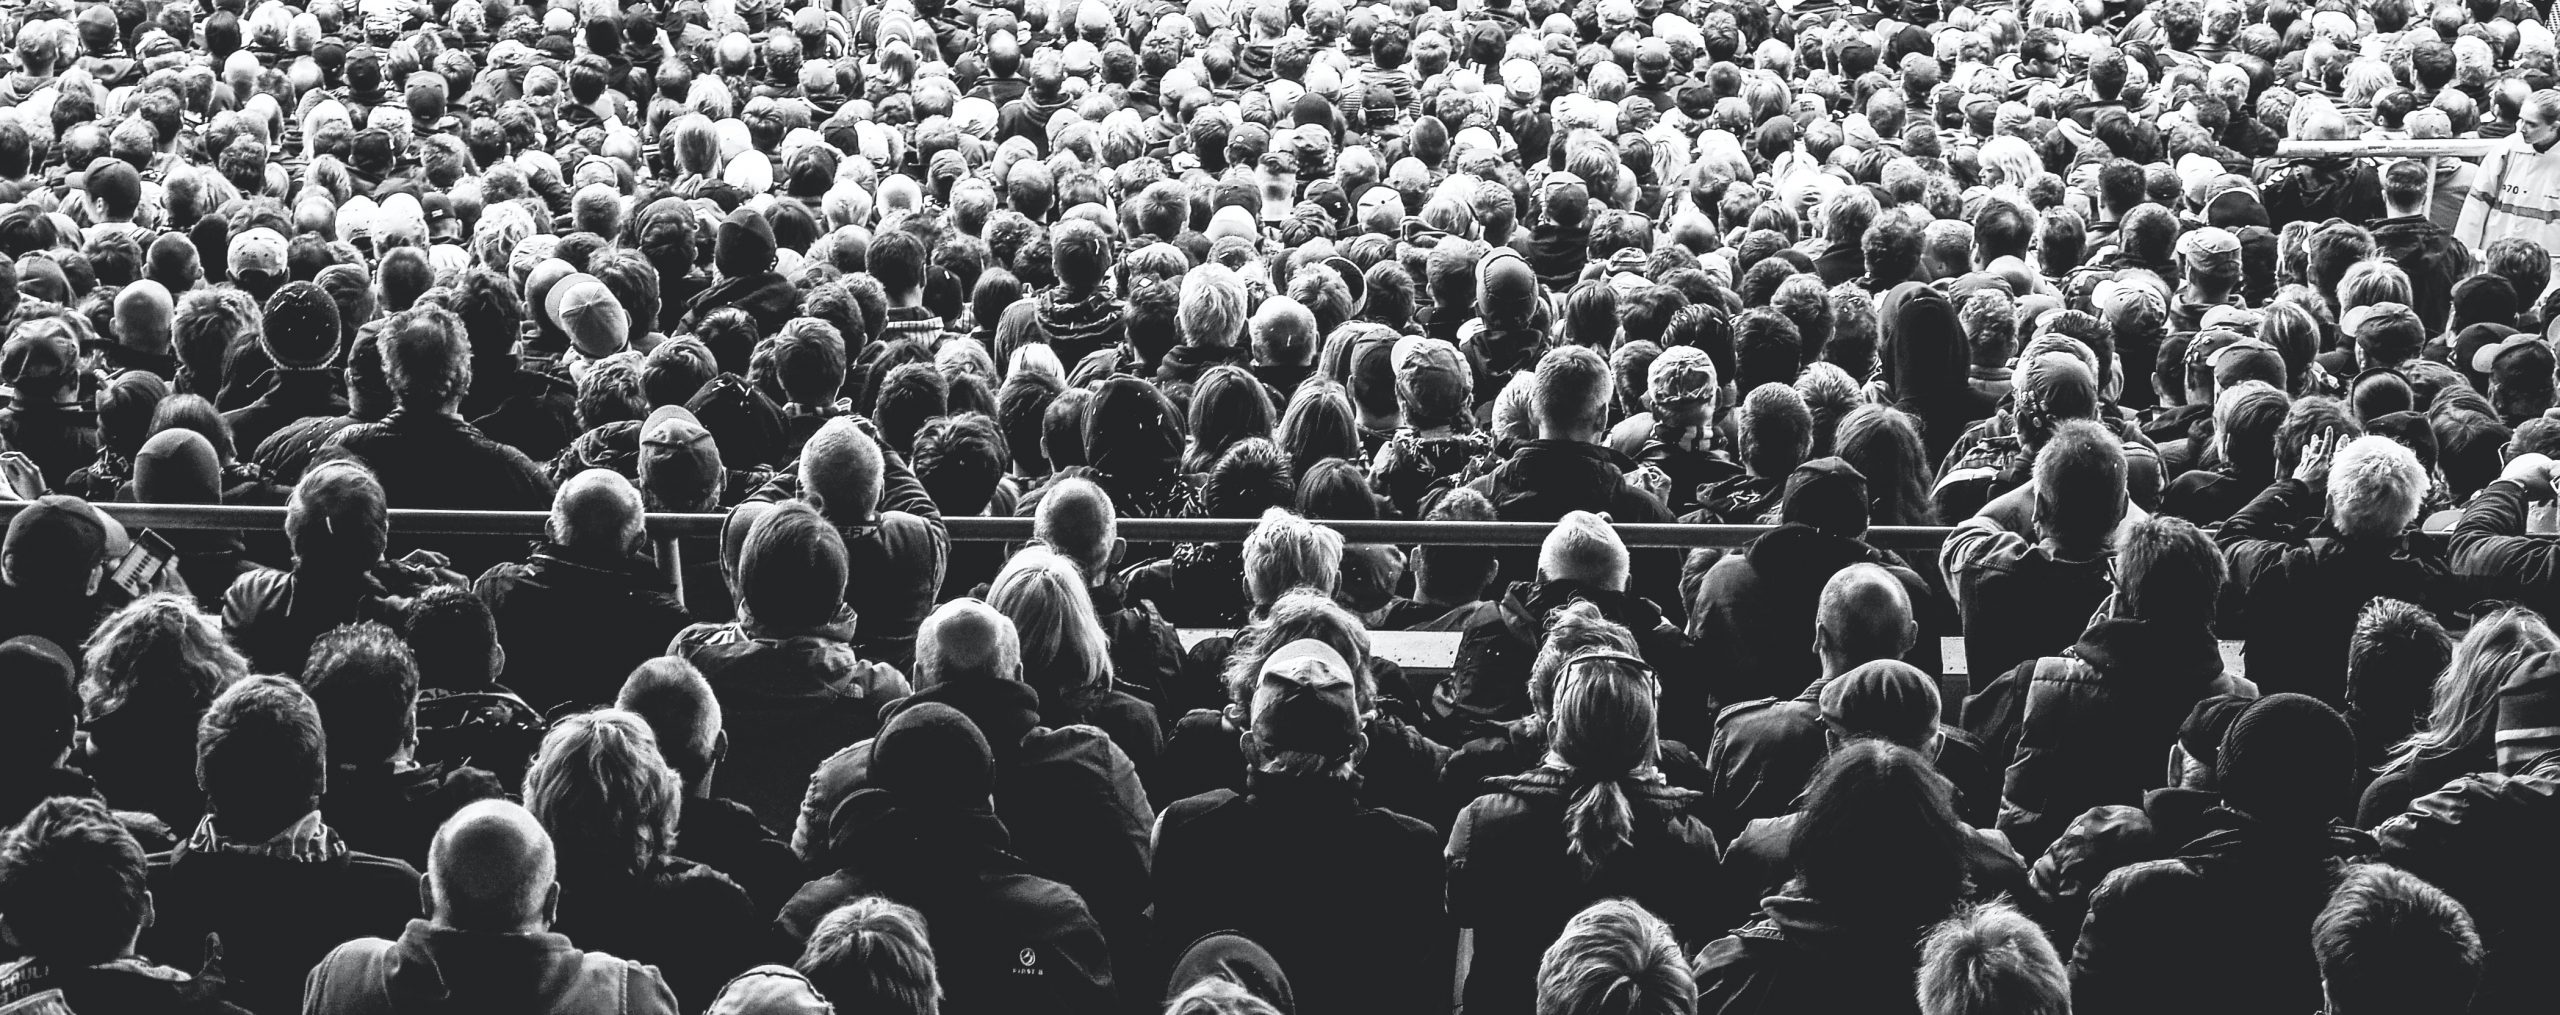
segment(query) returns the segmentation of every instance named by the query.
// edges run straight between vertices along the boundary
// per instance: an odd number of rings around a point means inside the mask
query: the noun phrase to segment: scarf
[[[216,828],[214,815],[208,814],[201,819],[193,832],[176,850],[181,855],[200,853],[264,857],[299,863],[327,863],[343,859],[350,851],[341,838],[325,824],[319,811],[314,810],[267,840],[253,843],[226,841]]]

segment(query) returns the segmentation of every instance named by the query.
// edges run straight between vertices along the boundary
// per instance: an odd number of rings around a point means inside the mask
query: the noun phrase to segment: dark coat
[[[2340,159],[2301,159],[2273,165],[2261,178],[2260,189],[2265,209],[2273,222],[2284,223],[2298,220],[2316,222],[2339,217],[2356,223],[2382,217],[2385,211],[2378,172],[2364,160]]]
[[[1660,609],[1645,598],[1569,580],[1514,583],[1500,599],[1481,604],[1465,622],[1449,679],[1437,688],[1430,710],[1446,729],[1466,735],[1442,737],[1447,742],[1464,742],[1488,724],[1510,721],[1530,714],[1529,681],[1531,667],[1544,640],[1544,617],[1578,599],[1598,607],[1605,617],[1632,630],[1644,659],[1662,676],[1661,724],[1664,736],[1682,740],[1706,730],[1716,709],[1713,689],[1704,685],[1696,643],[1665,620]]]
[[[72,473],[97,459],[101,438],[95,414],[78,408],[23,404],[0,409],[0,447],[24,453],[39,468],[49,488],[62,488]]]
[[[381,482],[389,503],[405,508],[512,510],[548,510],[554,489],[538,464],[522,451],[490,439],[470,423],[444,414],[402,411],[377,423],[352,425],[337,436],[337,446],[365,461]]]
[[[338,417],[350,411],[348,401],[337,391],[337,379],[328,372],[303,371],[279,374],[276,386],[245,406],[221,414],[231,429],[234,447],[254,451],[270,436],[288,425],[309,417]]]
[[[655,968],[597,951],[583,951],[560,933],[492,934],[439,929],[425,920],[412,920],[395,941],[372,937],[342,943],[311,973],[306,1001],[310,1011],[338,1015],[462,1015],[469,1012],[518,1012],[527,1015],[677,1015],[677,1000]]]
[[[1720,904],[1712,911],[1716,925],[1745,926],[1762,916],[1764,899],[1783,896],[1795,873],[1791,843],[1804,814],[1800,811],[1749,822],[1727,847],[1719,883]],[[2028,864],[2001,833],[1966,827],[1964,857],[1972,891],[1970,900],[1987,901],[2006,896],[2015,899],[2029,896]]]
[[[2548,754],[2514,776],[2490,772],[2462,776],[2421,797],[2376,828],[2380,860],[2407,870],[2444,890],[2471,913],[2488,954],[2483,994],[2473,1010],[2490,1015],[2545,1010],[2560,984],[2560,968],[2549,960],[2560,939],[2550,915],[2560,900],[2560,875],[2548,861],[2548,845],[2560,831],[2560,754]]]
[[[2475,260],[2469,249],[2453,238],[2449,230],[2423,214],[2370,221],[2377,256],[2404,269],[2411,283],[2414,310],[2430,335],[2444,332],[2451,318],[2453,285],[2472,274]]]
[[[1958,525],[1941,547],[1941,566],[1964,621],[1966,654],[1970,673],[2003,674],[2026,660],[2057,653],[2072,644],[2114,588],[2108,558],[2074,562],[2055,557],[2047,548],[1980,515]]]
[[[2318,1010],[2323,997],[2307,927],[2328,901],[2344,862],[2372,851],[2373,839],[2361,832],[2340,828],[2281,829],[2245,824],[2190,842],[2177,858],[2146,862],[2116,870],[2094,892],[2072,961],[2073,1009],[2086,1015],[2175,1011],[2189,1015],[2260,1015],[2267,1012]],[[2214,969],[2211,990],[2199,990],[2194,974],[2202,962]]]
[[[267,569],[255,570],[236,579],[225,595],[222,619],[226,636],[248,659],[254,672],[300,676],[312,640],[343,624],[373,621],[401,630],[412,598],[442,580],[439,574],[425,568],[385,561],[357,577],[341,578]]]
[[[111,712],[83,722],[86,743],[72,761],[95,782],[95,792],[114,808],[152,813],[182,834],[192,829],[203,810],[203,799],[195,774],[196,727],[205,710],[204,705],[165,700],[131,701]]]
[[[1704,762],[1708,780],[1705,812],[1719,835],[1729,839],[1750,821],[1793,813],[1831,751],[1830,736],[1821,715],[1819,699],[1827,678],[1820,678],[1792,698],[1762,698],[1729,706],[1720,711]],[[1944,728],[1927,750],[1936,769],[1956,785],[1958,813],[1968,822],[1988,826],[1997,812],[2000,772],[1981,743],[1963,729]]]
[[[743,638],[687,647],[693,628],[677,637],[669,652],[689,660],[704,674],[721,706],[731,748],[720,769],[721,786],[731,796],[753,809],[758,819],[776,826],[794,819],[811,773],[823,759],[877,733],[881,706],[907,693],[905,678],[885,666],[863,660],[846,640],[819,634],[772,638]]]
[[[789,960],[798,949],[785,947],[745,891],[723,873],[682,858],[669,858],[659,869],[644,875],[591,876],[570,868],[560,871],[561,903],[551,930],[603,952],[657,968],[687,1011],[702,1010],[729,978],[759,963]]]
[[[2475,773],[2494,771],[2497,767],[2494,746],[2484,741],[2472,749],[2417,756],[2407,766],[2380,774],[2362,790],[2355,815],[2355,827],[2375,829],[2408,811],[2413,803]]]
[[[1801,524],[1787,524],[1758,537],[1740,552],[1726,554],[1709,569],[1691,601],[1690,630],[1703,657],[1717,660],[1712,691],[1719,701],[1731,702],[1790,695],[1821,676],[1821,663],[1812,650],[1819,600],[1824,586],[1835,573],[1860,562],[1887,565],[1915,606],[1930,601],[1930,589],[1913,570],[1889,563],[1882,553],[1861,540],[1828,535]],[[1935,632],[1925,632],[1919,643],[1935,648]]]
[[[1761,918],[1702,948],[1692,963],[1699,1015],[1823,1015],[1840,1012],[1892,1015],[1915,1012],[1915,942],[1909,933],[1882,934],[1840,923],[1833,909],[1811,899],[1780,894],[1763,900]]]
[[[8,1009],[48,991],[59,991],[59,1003],[67,1008],[35,1003],[27,1015],[45,1015],[50,1012],[111,1012],[120,1015],[248,1015],[247,1010],[222,1000],[224,982],[220,976],[199,977],[140,958],[127,958],[92,966],[64,969],[28,958],[0,966],[0,1009]]]
[[[2102,804],[2141,805],[2146,791],[2168,784],[2167,756],[2186,717],[2200,699],[2244,691],[2244,685],[2225,675],[2217,641],[2205,628],[2179,630],[2146,621],[2110,618],[2097,622],[2064,654],[2023,663],[2006,677],[2024,686],[2014,723],[1999,721],[2002,741],[1992,748],[1995,756],[2006,761],[1998,826],[2024,854],[2039,855],[2079,815]]]
[[[423,871],[433,837],[444,821],[465,805],[482,800],[509,798],[508,788],[494,773],[465,765],[421,765],[399,770],[386,765],[369,768],[335,767],[330,773],[321,808],[325,819],[354,849],[403,861]]]
[[[801,291],[779,273],[769,270],[746,276],[722,276],[692,299],[685,324],[688,330],[712,310],[734,306],[753,316],[761,335],[773,335],[798,314],[803,304]]]
[[[547,544],[523,562],[497,565],[481,575],[473,587],[493,616],[508,661],[501,681],[546,713],[563,703],[584,707],[612,704],[632,669],[658,652],[689,620],[683,608],[649,562],[572,560],[565,549]]]
[[[1495,507],[1497,520],[1553,523],[1572,511],[1606,512],[1619,524],[1668,523],[1676,520],[1658,498],[1626,485],[1625,474],[1633,463],[1605,446],[1574,441],[1540,439],[1520,446],[1510,457],[1468,485],[1485,495]],[[1633,591],[1666,602],[1673,602],[1672,577],[1677,571],[1677,557],[1673,551],[1638,551],[1632,555],[1631,574],[1637,576]],[[1525,547],[1496,552],[1502,574],[1525,579],[1537,576],[1537,550]]]
[[[1538,959],[1575,914],[1598,900],[1628,897],[1668,922],[1684,942],[1699,941],[1712,932],[1705,922],[1719,863],[1717,842],[1703,823],[1686,813],[1691,794],[1664,786],[1629,796],[1635,817],[1633,841],[1589,871],[1567,852],[1566,818],[1573,787],[1555,770],[1541,769],[1512,780],[1509,789],[1481,797],[1460,814],[1446,850],[1448,912],[1456,925],[1473,930],[1473,952],[1463,994],[1468,1015],[1515,1015],[1533,1010]]]
[[[404,862],[340,848],[310,860],[217,851],[196,852],[184,847],[151,857],[149,880],[157,919],[143,934],[141,951],[180,968],[202,972],[207,956],[207,935],[220,936],[220,967],[230,981],[225,998],[262,1015],[291,1015],[299,1011],[306,973],[340,943],[354,938],[394,934],[419,913],[418,873]]]
[[[1300,1010],[1362,1015],[1411,1015],[1445,1009],[1454,956],[1440,892],[1440,833],[1416,818],[1356,804],[1347,785],[1294,786],[1258,776],[1251,794],[1217,790],[1177,802],[1165,811],[1159,829],[1153,874],[1158,939],[1169,957],[1206,934],[1232,929],[1268,949],[1286,971]],[[1342,863],[1309,863],[1321,855],[1348,859]]]
[[[863,524],[838,529],[844,537],[849,567],[845,602],[855,615],[853,644],[869,658],[904,668],[912,661],[914,633],[934,605],[946,574],[952,544],[939,510],[904,458],[883,446],[883,486],[873,519]],[[747,499],[757,501],[776,501],[800,496],[796,474],[785,472]]]
[[[488,438],[522,451],[534,461],[543,461],[556,455],[581,433],[575,414],[576,387],[565,371],[524,363],[511,356],[494,363],[475,363],[475,385],[463,404],[463,415]]]
[[[1370,716],[1363,725],[1370,744],[1362,762],[1361,805],[1421,819],[1437,828],[1446,828],[1456,809],[1442,801],[1440,782],[1450,751],[1398,718],[1382,713]],[[1165,752],[1145,786],[1150,799],[1167,806],[1182,799],[1223,788],[1241,793],[1246,790],[1246,768],[1238,731],[1219,710],[1194,710],[1176,721],[1167,740]]]
[[[2521,485],[2501,479],[2485,485],[2465,507],[2449,541],[2448,569],[2478,596],[2511,600],[2550,617],[2560,610],[2560,541],[2524,534],[2528,505]]]
[[[807,879],[805,867],[785,836],[760,820],[743,803],[716,797],[688,797],[682,804],[674,855],[726,874],[744,890],[755,904],[759,919],[770,919]]]
[[[1503,724],[1484,736],[1468,741],[1450,752],[1442,769],[1443,805],[1436,815],[1416,815],[1444,829],[1452,824],[1457,814],[1478,797],[1501,788],[1495,780],[1521,775],[1541,766],[1548,747],[1540,726],[1532,719]],[[1711,776],[1698,754],[1684,743],[1674,740],[1660,740],[1656,765],[1672,787],[1707,793]],[[1709,817],[1715,812],[1711,801],[1702,795],[1692,800],[1691,813]]]
[[[2333,538],[2316,547],[2308,540],[2326,509],[2305,483],[2288,477],[2275,482],[2221,528],[2216,538],[2229,562],[2232,582],[2243,591],[2242,625],[2249,670],[2266,693],[2297,692],[2312,695],[2343,711],[2347,707],[2345,682],[2348,650],[2360,611],[2371,598],[2387,597],[2446,612],[2465,606],[2445,568],[2434,560],[2410,553],[2400,538],[2379,541]]]

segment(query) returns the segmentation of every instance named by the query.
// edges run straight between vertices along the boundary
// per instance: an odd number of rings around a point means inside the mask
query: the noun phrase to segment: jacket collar
[[[895,712],[923,703],[941,703],[960,711],[979,727],[999,760],[1018,754],[1023,739],[1040,728],[1039,694],[1027,684],[1011,679],[967,678],[942,682],[912,694],[891,706],[881,718],[884,725]]]
[[[2105,617],[2092,624],[2068,652],[2103,672],[2139,675],[2146,685],[2168,687],[2167,680],[2185,680],[2198,687],[2222,675],[2224,670],[2218,642],[2208,628],[2178,628],[2139,619]]]

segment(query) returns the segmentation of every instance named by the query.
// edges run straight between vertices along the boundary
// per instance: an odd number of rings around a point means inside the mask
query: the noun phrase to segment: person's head
[[[2556,144],[2560,144],[2560,89],[2545,88],[2531,93],[2521,105],[2516,123],[2516,134],[2540,152],[2547,152]]]
[[[849,572],[849,560],[842,534],[805,501],[791,501],[773,506],[754,519],[746,536],[737,567],[739,606],[746,622],[757,629],[777,632],[811,629],[839,622],[845,614],[844,601]]]
[[[1539,579],[1547,581],[1573,581],[1608,590],[1624,590],[1629,577],[1629,560],[1627,548],[1607,519],[1589,512],[1573,511],[1561,517],[1542,543],[1538,557]]]
[[[102,964],[129,956],[141,931],[153,922],[154,913],[144,849],[102,800],[59,795],[38,804],[16,826],[0,832],[0,931],[23,957],[58,968],[75,969]]]
[[[966,597],[944,604],[924,619],[917,630],[913,680],[919,690],[955,683],[1021,679],[1023,659],[1020,639],[1012,619],[984,602]]]
[[[2074,556],[2092,555],[2103,549],[2127,511],[2127,464],[2120,441],[2094,421],[2073,421],[2062,424],[2037,454],[2034,469],[2036,523],[2039,535]]]
[[[1592,648],[1562,658],[1549,684],[1546,729],[1551,762],[1570,772],[1578,788],[1565,816],[1567,851],[1590,871],[1633,843],[1633,813],[1626,793],[1632,784],[1654,778],[1659,746],[1658,712],[1659,680],[1652,668],[1633,655],[1611,648]]]
[[[1695,1010],[1695,988],[1690,967],[1668,925],[1629,899],[1609,899],[1591,905],[1568,921],[1558,939],[1544,951],[1537,971],[1536,1014],[1541,1015],[1688,1015]]]
[[[2353,539],[2395,539],[2416,518],[2428,492],[2428,477],[2415,454],[2406,446],[2385,436],[2362,436],[2338,448],[2330,470],[2328,489],[2331,519],[2342,537]]]
[[[1311,587],[1330,596],[1339,584],[1345,542],[1337,530],[1311,522],[1284,507],[1267,508],[1243,544],[1244,586],[1256,608],[1267,609],[1285,593],[1300,587]]]
[[[2408,871],[2376,862],[2347,867],[2311,927],[2311,945],[2321,976],[2326,1011],[2340,1015],[2469,1010],[2481,986],[2485,955],[2482,940],[2465,908],[2440,889]]]
[[[928,937],[925,918],[913,909],[876,895],[854,898],[820,918],[795,965],[828,1002],[845,1011],[879,1012],[883,1015],[937,1015],[942,995],[934,949]]]
[[[1818,601],[1813,649],[1826,675],[1836,675],[1871,660],[1899,658],[1912,647],[1919,632],[1908,592],[1894,575],[1879,565],[1861,563],[1841,569],[1825,582]]]
[[[617,560],[637,549],[645,539],[643,502],[638,489],[620,474],[609,469],[591,468],[562,483],[556,493],[547,529],[551,542],[570,554],[604,560]]]
[[[524,806],[498,798],[464,805],[442,824],[432,840],[421,890],[433,924],[445,929],[503,934],[537,932],[547,928],[556,914],[559,895],[555,846],[540,820]]]
[[[683,783],[661,755],[649,725],[642,717],[619,709],[602,709],[568,716],[547,732],[526,773],[523,796],[526,806],[550,834],[563,867],[594,879],[646,875],[658,871],[672,851]]]
[[[1789,851],[1796,865],[1795,893],[1818,900],[1845,925],[1908,933],[1944,917],[1969,891],[1964,828],[1955,811],[1951,786],[1918,751],[1886,739],[1862,738],[1845,743],[1827,759],[1807,790],[1802,815],[1792,834]]]
[[[334,771],[369,771],[404,762],[417,746],[416,707],[420,676],[411,650],[392,629],[374,621],[333,628],[314,640],[300,680],[316,704],[328,736],[329,761]]]
[[[120,524],[81,498],[59,494],[41,496],[10,518],[5,538],[0,540],[0,579],[13,587],[32,594],[85,598],[96,595],[112,556],[122,552],[126,537]]]
[[[803,446],[798,461],[802,496],[832,523],[849,526],[869,522],[877,508],[884,482],[885,465],[880,444],[850,418],[839,417],[828,420]]]
[[[439,306],[407,310],[385,321],[379,341],[390,387],[403,411],[415,413],[448,413],[454,410],[471,386],[472,370],[470,351],[459,319]]]
[[[1792,385],[1772,382],[1750,390],[1743,398],[1734,418],[1742,463],[1752,475],[1770,479],[1781,478],[1805,461],[1812,449],[1814,437],[1814,418],[1802,395]]]
[[[1090,480],[1068,476],[1051,485],[1037,507],[1034,522],[1034,537],[1076,565],[1089,585],[1107,579],[1109,567],[1125,549],[1125,542],[1117,536],[1116,512],[1107,492]]]
[[[913,444],[913,467],[919,481],[945,515],[983,515],[1006,472],[1010,451],[994,419],[981,412],[964,412],[929,420],[917,431]]]
[[[1095,609],[1082,570],[1073,561],[1045,545],[1035,544],[1018,552],[995,577],[987,594],[987,604],[1012,621],[1019,638],[1022,677],[1052,703],[1073,692],[1107,684],[1112,672],[1110,646]]]
[[[1993,902],[1963,909],[1930,931],[1921,943],[1918,982],[1920,1015],[2067,1015],[2071,1008],[2067,966],[2042,929],[2007,902]]]
[[[457,692],[478,692],[495,689],[497,675],[504,670],[504,651],[498,640],[495,622],[485,602],[469,590],[439,584],[421,592],[413,601],[405,617],[403,633],[413,655],[421,687]]]
[[[1605,359],[1587,347],[1568,345],[1551,350],[1541,358],[1535,373],[1533,406],[1541,438],[1593,442],[1604,430],[1612,390],[1612,378]]]
[[[228,841],[260,843],[317,810],[324,789],[329,764],[320,711],[303,686],[279,676],[253,675],[236,680],[215,697],[198,722],[195,768],[207,813]]]
[[[2190,521],[2160,514],[2129,525],[2117,550],[2116,615],[2160,625],[2192,629],[2208,627],[2213,621],[2217,600],[2227,569],[2213,539]]]
[[[1478,600],[1497,575],[1499,564],[1495,554],[1485,548],[1443,544],[1426,544],[1416,549],[1413,563],[1416,597],[1430,603],[1463,604]],[[1451,489],[1428,507],[1425,513],[1426,521],[1493,521],[1498,519],[1490,500],[1475,490],[1462,487]]]
[[[618,694],[614,707],[639,716],[649,727],[668,766],[683,780],[685,789],[694,797],[709,796],[712,774],[728,748],[720,705],[707,680],[694,665],[677,657],[659,657],[645,661],[629,675]]]
[[[2488,751],[2499,730],[2499,698],[2502,688],[2533,660],[2560,646],[2560,638],[2538,613],[2514,605],[2484,613],[2445,656],[2441,627],[2430,633],[2418,622],[2434,623],[2431,613],[2391,600],[2378,600],[2361,616],[2350,656],[2350,670],[2384,665],[2368,658],[2387,651],[2392,669],[2406,669],[2415,684],[2430,687],[2426,720],[2422,728],[2392,747],[2385,772],[2402,770],[2421,760],[2455,753]]]
[[[2241,713],[2224,736],[2216,762],[2216,781],[2223,791],[2225,807],[2249,821],[2268,827],[2299,829],[2322,827],[2354,805],[2354,738],[2344,718],[2320,700],[2303,694],[2283,693],[2260,698]]]

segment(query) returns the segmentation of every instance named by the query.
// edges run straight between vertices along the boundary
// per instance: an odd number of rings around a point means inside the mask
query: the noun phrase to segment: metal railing
[[[1413,545],[1536,546],[1553,528],[1544,523],[1430,521],[1330,521],[1322,523],[1341,532],[1349,542]],[[287,510],[280,507],[100,503],[99,507],[129,527],[165,530],[280,530]],[[395,536],[438,535],[541,535],[549,518],[545,512],[393,509],[389,523]],[[1736,547],[1769,530],[1764,525],[1628,524],[1615,527],[1627,546],[1639,548]],[[1138,542],[1241,542],[1257,524],[1251,519],[1123,519],[1118,523],[1121,537]],[[960,517],[945,520],[954,541],[1020,541],[1032,538],[1031,518]],[[719,514],[653,513],[647,516],[647,530],[657,539],[718,536],[724,516]],[[1935,550],[1951,530],[1945,527],[1893,526],[1870,529],[1869,541],[1882,549]],[[12,516],[24,505],[0,501],[0,521]]]

